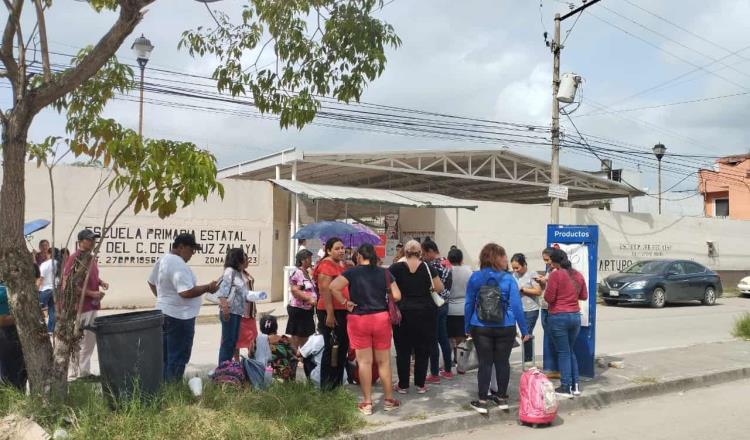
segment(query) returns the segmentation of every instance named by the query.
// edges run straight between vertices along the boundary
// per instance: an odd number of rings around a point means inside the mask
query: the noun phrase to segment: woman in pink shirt
[[[561,377],[561,386],[555,391],[563,397],[568,397],[580,395],[579,377],[577,360],[573,348],[580,329],[581,323],[580,307],[578,301],[587,299],[588,295],[585,279],[581,273],[573,269],[566,253],[559,249],[554,249],[550,256],[551,264],[555,270],[550,274],[544,295],[544,299],[549,305],[548,328],[556,351]]]

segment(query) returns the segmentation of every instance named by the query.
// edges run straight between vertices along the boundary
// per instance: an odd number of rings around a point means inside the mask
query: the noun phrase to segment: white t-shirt
[[[529,288],[538,287],[532,276],[536,274],[528,270],[523,276],[519,276],[515,271],[513,274],[513,278],[517,281],[519,289],[524,288]],[[532,312],[540,309],[539,296],[529,296],[521,293],[521,296],[524,312]]]
[[[43,278],[41,288],[40,286],[40,291],[52,290],[58,284],[56,281],[56,274],[57,262],[52,259],[48,259],[41,264],[39,268],[40,270],[40,276]]]
[[[192,319],[198,315],[202,301],[202,297],[190,298],[182,298],[178,293],[192,289],[196,284],[196,278],[192,271],[182,258],[173,254],[166,254],[157,261],[149,277],[148,282],[156,287],[157,293],[156,309],[161,311],[168,316],[179,319]]]

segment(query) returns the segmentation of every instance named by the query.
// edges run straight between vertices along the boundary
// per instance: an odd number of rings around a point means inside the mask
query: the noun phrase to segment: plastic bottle
[[[264,378],[264,382],[266,387],[270,386],[273,381],[273,369],[271,366],[267,366],[265,370]]]

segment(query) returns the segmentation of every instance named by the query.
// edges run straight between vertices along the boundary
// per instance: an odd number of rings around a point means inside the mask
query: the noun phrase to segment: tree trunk
[[[3,125],[2,139],[3,173],[2,187],[0,191],[0,277],[8,288],[12,313],[15,318],[26,364],[32,394],[42,396],[52,388],[52,348],[39,303],[33,268],[32,256],[26,247],[23,232],[25,205],[25,165],[28,128],[33,116],[20,105],[9,116]]]

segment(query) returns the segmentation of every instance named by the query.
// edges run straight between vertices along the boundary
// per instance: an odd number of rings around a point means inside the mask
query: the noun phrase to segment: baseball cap
[[[182,245],[191,247],[196,250],[200,250],[202,246],[197,243],[194,235],[190,233],[183,233],[178,235],[175,239],[173,244],[173,248]]]
[[[89,229],[82,229],[78,234],[78,241],[87,240],[94,240],[100,238],[100,234],[96,233],[93,231]]]

